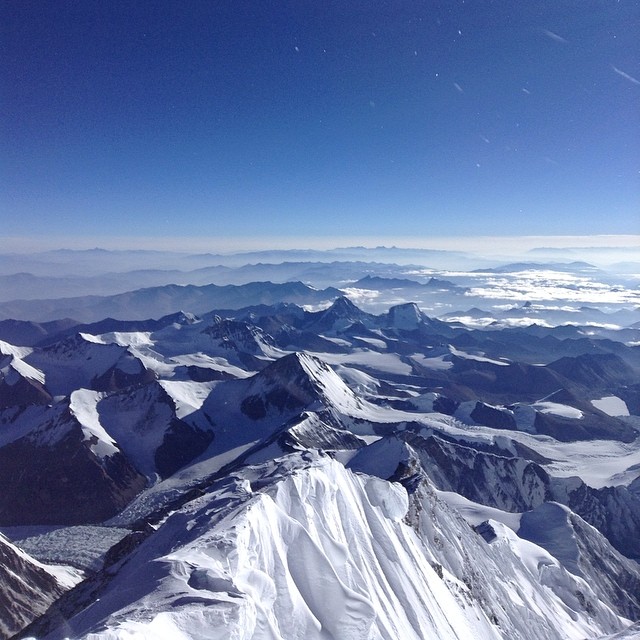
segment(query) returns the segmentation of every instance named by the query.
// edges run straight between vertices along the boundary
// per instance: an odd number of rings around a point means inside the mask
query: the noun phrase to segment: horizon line
[[[0,253],[33,253],[55,250],[85,250],[100,249],[108,251],[124,251],[141,250],[186,253],[238,253],[275,250],[286,251],[341,250],[359,248],[371,249],[424,250],[451,251],[495,254],[543,249],[555,250],[560,249],[604,250],[611,249],[640,249],[640,234],[592,234],[588,235],[536,235],[436,236],[426,237],[404,236],[350,236],[342,235],[328,236],[226,236],[197,237],[187,236],[23,236],[0,237]]]

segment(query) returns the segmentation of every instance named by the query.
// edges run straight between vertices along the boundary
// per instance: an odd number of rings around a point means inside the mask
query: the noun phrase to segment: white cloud
[[[479,297],[489,299],[512,300],[522,302],[528,301],[563,302],[570,302],[584,304],[623,304],[640,305],[640,292],[617,285],[613,286],[596,281],[589,277],[564,272],[531,270],[497,276],[488,273],[475,275],[485,277],[484,281],[469,289],[464,295],[471,297]],[[532,308],[551,309],[555,307],[534,304]]]

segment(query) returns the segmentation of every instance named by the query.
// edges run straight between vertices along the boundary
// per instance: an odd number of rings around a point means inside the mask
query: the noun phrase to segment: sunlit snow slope
[[[402,485],[351,472],[325,456],[296,454],[256,467],[248,467],[174,513],[137,549],[88,607],[46,638],[50,640],[67,637],[107,640],[135,638],[228,639],[375,639],[526,639],[591,638],[621,630],[627,624],[598,599],[585,581],[572,575],[542,548],[523,540],[498,523],[490,523],[491,536],[482,537],[436,496],[425,480],[411,495]]]

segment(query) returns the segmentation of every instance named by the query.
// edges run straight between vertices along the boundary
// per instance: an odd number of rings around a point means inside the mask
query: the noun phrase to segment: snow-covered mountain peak
[[[4,380],[11,386],[15,386],[20,377],[35,381],[42,385],[45,383],[45,374],[15,355],[8,355],[0,360],[0,371]]]
[[[197,315],[187,311],[182,310],[177,313],[165,316],[159,321],[165,324],[189,325],[198,323],[203,320]]]
[[[256,355],[264,355],[273,350],[275,346],[272,338],[258,327],[245,322],[220,317],[216,315],[211,326],[207,327],[203,332],[217,342],[219,346],[225,349]]]
[[[295,352],[278,359],[253,377],[250,387],[250,393],[265,396],[270,404],[275,405],[305,408],[313,408],[317,405],[326,408],[347,412],[352,411],[360,405],[360,401],[346,384],[329,365],[317,357],[305,352]]]
[[[133,351],[131,347],[108,341],[101,337],[85,333],[78,333],[53,344],[34,351],[25,358],[26,362],[44,373],[48,390],[54,395],[67,395],[79,388],[87,388],[99,390],[111,390],[137,383],[150,381],[156,376],[152,371],[148,370],[140,359]]]
[[[317,331],[333,331],[338,332],[343,331],[354,323],[363,321],[371,316],[360,309],[346,296],[339,296],[327,309],[310,314],[311,322],[307,328]]]
[[[389,326],[398,329],[410,331],[417,329],[424,322],[424,317],[417,304],[410,302],[390,307],[388,314],[388,322]]]
[[[339,296],[327,310],[338,316],[346,317],[354,315],[359,315],[363,312],[346,296]]]

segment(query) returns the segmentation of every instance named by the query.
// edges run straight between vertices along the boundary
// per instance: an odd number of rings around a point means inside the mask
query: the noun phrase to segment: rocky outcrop
[[[54,600],[58,598],[65,590],[53,576],[0,534],[0,639],[9,638],[18,632],[40,615],[44,613]]]

